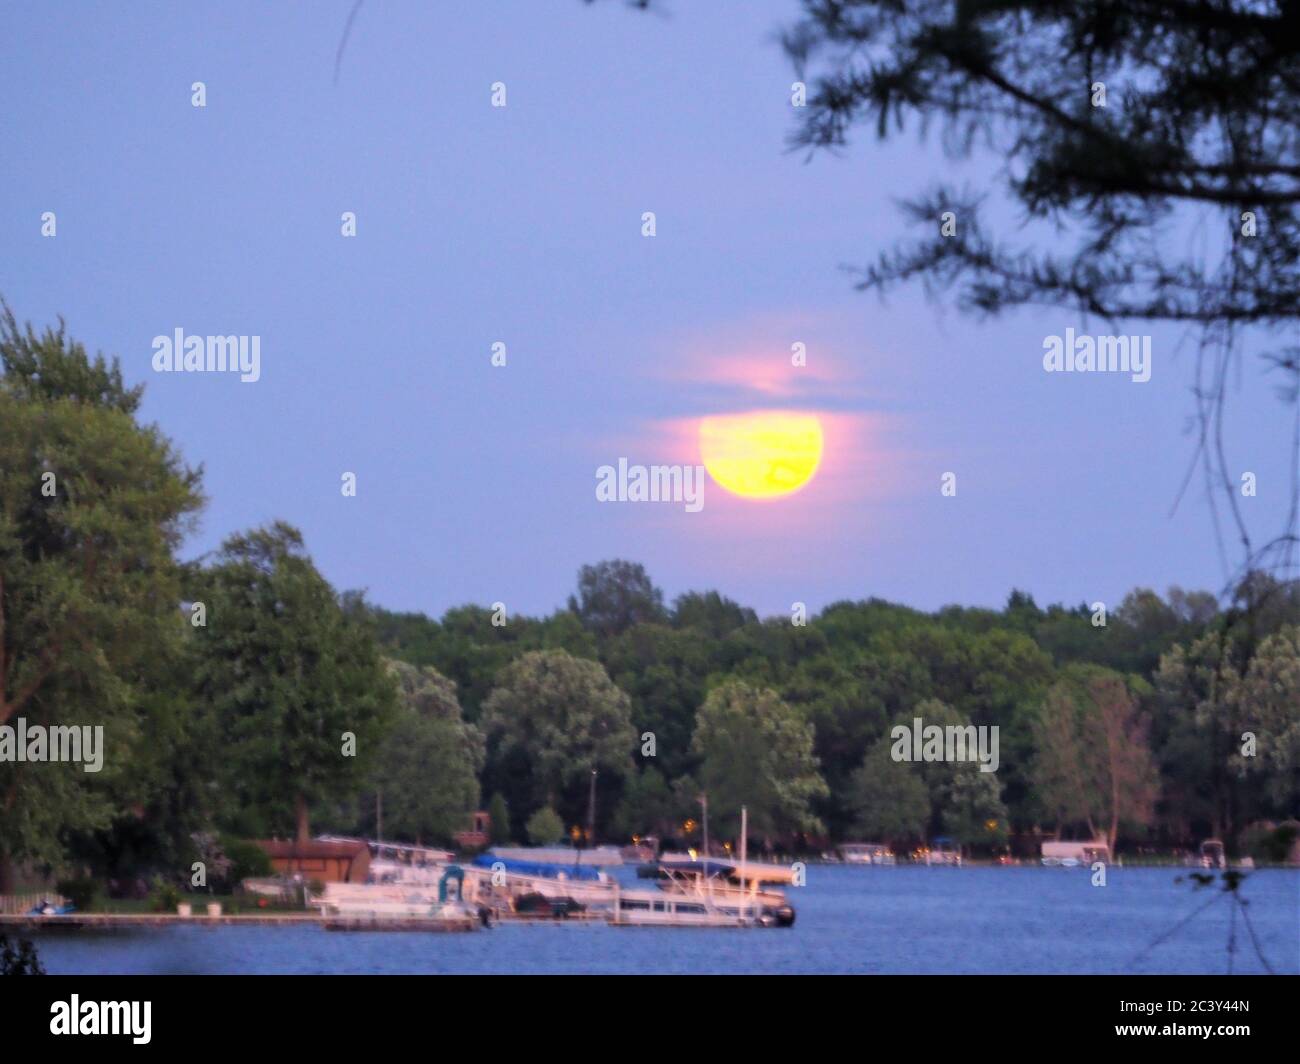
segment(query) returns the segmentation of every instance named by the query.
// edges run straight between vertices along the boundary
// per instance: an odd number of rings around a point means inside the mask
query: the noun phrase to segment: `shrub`
[[[535,845],[552,845],[564,837],[564,825],[558,814],[547,806],[535,812],[529,819],[525,829],[530,841]]]
[[[180,891],[175,884],[158,877],[154,879],[154,888],[152,896],[152,910],[158,912],[174,912],[177,906],[183,899]]]
[[[1280,864],[1286,861],[1297,834],[1298,826],[1292,822],[1286,822],[1276,827],[1263,824],[1252,825],[1243,832],[1240,841],[1243,850],[1259,861]]]
[[[229,877],[232,887],[249,878],[269,876],[273,874],[273,867],[269,857],[255,842],[233,838],[223,838],[222,847],[231,864]]]
[[[511,840],[508,805],[503,795],[498,792],[493,795],[488,808],[490,823],[490,841],[496,845],[508,845]]]
[[[78,911],[85,911],[93,909],[101,893],[100,883],[88,877],[74,877],[61,880],[56,884],[56,891],[68,900]]]

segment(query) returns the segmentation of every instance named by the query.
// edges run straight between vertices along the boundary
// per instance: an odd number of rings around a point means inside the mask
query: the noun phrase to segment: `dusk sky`
[[[774,34],[799,14],[795,0],[671,4],[665,17],[611,3],[364,3],[333,81],[335,56],[353,0],[288,5],[255,3],[6,5],[0,12],[0,295],[38,328],[65,316],[72,336],[121,360],[128,381],[148,386],[143,410],[204,473],[209,504],[186,555],[208,552],[230,533],[278,518],[299,526],[320,569],[338,589],[364,588],[378,605],[439,615],[451,605],[503,601],[511,613],[545,613],[563,605],[580,565],[618,556],[642,562],[667,595],[713,587],[767,615],[873,595],[928,609],[951,603],[999,607],[1014,586],[1047,601],[1116,603],[1133,586],[1221,589],[1226,580],[1201,479],[1170,516],[1191,456],[1193,333],[1156,326],[1149,383],[1114,374],[1046,374],[1041,363],[1045,336],[1110,329],[1049,307],[981,323],[911,287],[882,300],[856,291],[844,265],[861,265],[909,234],[897,201],[943,180],[987,183],[996,160],[953,161],[914,128],[882,145],[864,128],[841,155],[790,152],[792,69]],[[760,410],[815,415],[825,436],[821,463],[806,486],[776,499],[743,499],[709,479],[699,513],[676,503],[598,503],[595,471],[608,463],[699,463],[700,419]],[[1241,500],[1256,537],[1280,530],[1286,514],[1290,415],[1249,344],[1231,395],[1229,465],[1258,475],[1259,497]],[[153,337],[184,333],[260,336],[261,377],[153,372]],[[357,236],[340,235],[342,212],[356,212]],[[192,82],[206,83],[207,107],[191,106]],[[957,497],[940,495],[943,473],[957,473]],[[507,106],[491,107],[492,83],[506,84]],[[1198,233],[1170,231],[1169,240],[1196,248]],[[357,474],[356,498],[341,495],[343,473]],[[41,236],[45,211],[57,215],[57,237]],[[806,345],[807,366],[790,364],[794,343]],[[506,366],[490,363],[495,342],[506,344]],[[645,211],[655,212],[656,235],[641,235]]]

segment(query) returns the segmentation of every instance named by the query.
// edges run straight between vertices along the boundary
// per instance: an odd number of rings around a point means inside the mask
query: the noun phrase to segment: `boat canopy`
[[[661,873],[682,871],[706,875],[722,875],[748,883],[773,884],[794,882],[794,870],[792,866],[770,864],[759,862],[723,861],[710,858],[698,860],[660,860]]]
[[[598,869],[590,866],[566,866],[506,858],[488,853],[483,853],[474,858],[473,866],[491,870],[495,864],[501,864],[507,873],[538,878],[575,880],[596,882],[601,880],[601,874]]]
[[[695,874],[731,876],[735,871],[735,865],[714,860],[699,860],[695,861],[683,861],[658,865],[660,876],[671,872],[682,872]]]

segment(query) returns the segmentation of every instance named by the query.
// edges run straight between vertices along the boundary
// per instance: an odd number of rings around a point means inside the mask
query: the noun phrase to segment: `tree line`
[[[313,564],[300,532],[283,522],[231,535],[212,556],[183,562],[178,553],[204,503],[201,468],[189,466],[158,428],[138,418],[142,389],[125,384],[117,361],[91,355],[62,328],[20,327],[6,306],[0,325],[0,892],[20,874],[81,870],[123,881],[160,872],[179,877],[212,842],[339,830],[405,840],[445,844],[481,804],[491,809],[495,839],[618,841],[647,834],[698,844],[701,794],[708,794],[715,838],[734,838],[744,804],[756,844],[812,849],[864,835],[903,846],[946,834],[976,852],[996,852],[1035,829],[1136,845],[1184,845],[1211,834],[1237,845],[1249,825],[1296,815],[1300,776],[1300,587],[1252,572],[1225,602],[1206,592],[1135,590],[1103,618],[1095,605],[1043,606],[1015,591],[1001,610],[949,607],[930,613],[875,599],[836,602],[810,618],[765,617],[715,591],[686,592],[669,604],[641,566],[621,559],[584,567],[568,604],[543,618],[466,604],[434,617],[389,611],[331,587]],[[1001,758],[996,774],[969,763],[899,763],[891,754],[891,730],[918,717],[930,724],[1000,728]],[[103,725],[104,771],[5,757],[5,734],[21,718],[26,726]]]

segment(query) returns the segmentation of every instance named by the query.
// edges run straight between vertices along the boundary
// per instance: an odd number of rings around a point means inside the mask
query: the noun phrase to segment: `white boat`
[[[366,884],[328,883],[313,901],[319,908],[325,928],[333,930],[402,929],[409,927],[432,930],[451,929],[468,929],[487,923],[487,912],[462,896],[463,872],[458,866],[448,865],[435,888],[413,884],[374,883]]]
[[[896,864],[896,857],[886,845],[874,843],[843,843],[838,848],[839,856],[844,863],[859,865],[892,866]]]
[[[1202,867],[1216,869],[1227,868],[1224,843],[1217,839],[1207,839],[1201,843],[1199,853],[1199,862]]]
[[[1078,842],[1053,840],[1043,842],[1041,846],[1041,862],[1043,866],[1073,868],[1091,865],[1096,862],[1109,863],[1111,859],[1109,847],[1105,841],[1099,840]]]
[[[952,845],[951,840],[944,838],[934,839],[934,845],[920,851],[920,857],[927,866],[953,866],[960,867],[963,862],[960,849]]]
[[[505,858],[492,854],[483,854],[465,868],[465,897],[498,910],[512,908],[516,900],[527,895],[540,895],[551,900],[569,899],[586,909],[609,911],[612,907],[616,883],[606,872],[589,865],[567,866]]]
[[[618,890],[615,894],[615,906],[609,922],[616,926],[730,927],[788,927],[794,924],[795,912],[782,892],[762,889],[767,885],[796,882],[794,867],[747,861],[747,808],[741,807],[740,860],[697,859],[694,854],[663,854],[656,865],[637,874],[654,879],[660,891]],[[707,854],[707,799],[702,799],[705,812],[705,850]]]
[[[614,909],[608,918],[611,926],[674,927],[743,927],[762,926],[760,909],[756,906],[740,909],[712,904],[706,899],[655,891],[616,891]]]
[[[654,878],[659,891],[698,903],[704,903],[726,915],[759,926],[788,927],[795,922],[795,911],[782,891],[763,888],[767,884],[793,882],[793,870],[786,866],[711,859],[707,860],[670,860],[659,863]]]

